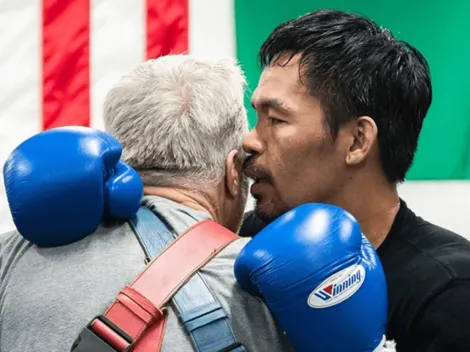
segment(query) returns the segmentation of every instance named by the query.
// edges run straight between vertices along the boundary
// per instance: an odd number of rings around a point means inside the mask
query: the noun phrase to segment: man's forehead
[[[305,88],[300,81],[298,67],[287,67],[273,66],[266,68],[262,73],[258,85],[253,94],[251,99],[252,105],[256,106],[268,104],[273,105],[284,105],[284,101],[290,96],[294,94],[302,94],[305,92]]]
[[[261,74],[259,82],[260,85],[268,84],[272,82],[277,82],[281,81],[290,83],[295,85],[300,83],[299,70],[299,65],[297,61],[293,59],[287,63],[277,61],[274,63],[264,68]]]

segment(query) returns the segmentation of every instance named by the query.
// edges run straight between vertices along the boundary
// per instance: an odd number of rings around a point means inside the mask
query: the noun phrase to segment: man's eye
[[[282,123],[283,121],[276,118],[270,117],[268,117],[268,120],[269,124],[273,125],[276,124]]]

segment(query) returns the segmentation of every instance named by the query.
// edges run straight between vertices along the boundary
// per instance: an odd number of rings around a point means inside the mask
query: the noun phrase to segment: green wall
[[[278,24],[313,10],[323,8],[331,8],[354,12],[366,15],[381,25],[390,29],[400,39],[406,40],[419,49],[427,59],[431,68],[433,87],[433,102],[425,122],[414,164],[408,175],[408,179],[470,179],[470,1],[460,0],[445,1],[401,0],[391,1],[375,0],[293,0],[289,1],[271,0],[235,0],[237,44],[237,54],[247,74],[250,89],[247,100],[251,127],[256,123],[256,115],[248,103],[251,92],[256,86],[260,73],[256,60],[257,53],[263,41]]]

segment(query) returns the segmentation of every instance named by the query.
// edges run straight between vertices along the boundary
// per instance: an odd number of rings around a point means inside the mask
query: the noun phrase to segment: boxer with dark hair
[[[414,214],[399,197],[396,185],[404,180],[417,149],[419,135],[432,98],[430,71],[427,62],[417,49],[405,42],[395,39],[392,34],[369,19],[340,11],[320,10],[279,25],[264,42],[259,53],[259,60],[263,70],[258,86],[252,97],[252,104],[258,115],[257,125],[244,140],[244,148],[252,155],[246,165],[246,175],[255,180],[251,192],[257,201],[255,211],[246,215],[241,235],[253,236],[265,225],[291,209],[305,203],[314,202],[333,204],[344,208],[358,220],[365,235],[377,249],[387,277],[389,296],[389,315],[387,337],[397,341],[397,350],[404,352],[470,351],[470,335],[467,330],[470,317],[470,243],[461,236],[427,222]]]

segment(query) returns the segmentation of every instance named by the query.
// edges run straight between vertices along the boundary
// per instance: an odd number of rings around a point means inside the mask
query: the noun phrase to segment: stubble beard
[[[255,206],[254,210],[256,215],[267,225],[274,221],[281,216],[289,211],[291,209],[285,209],[281,210],[277,209],[273,203],[269,203],[261,206],[259,204],[259,200],[256,200]]]

